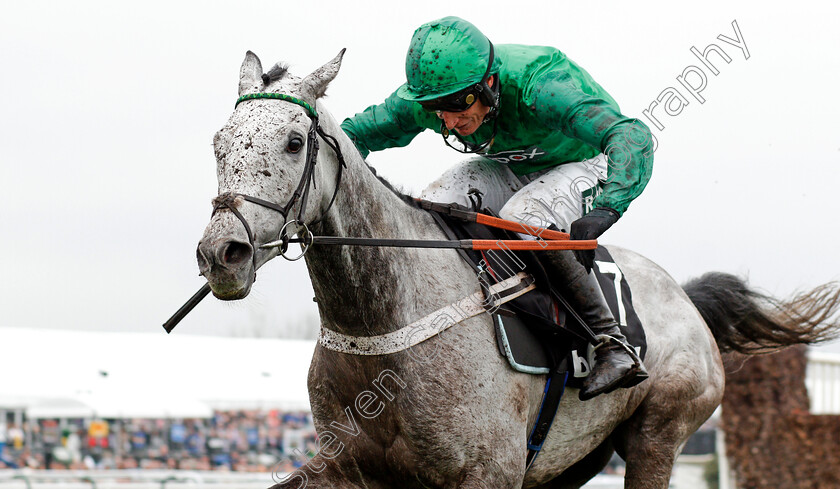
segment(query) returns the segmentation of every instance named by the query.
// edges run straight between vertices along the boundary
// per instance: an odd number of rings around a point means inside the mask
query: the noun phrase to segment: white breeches
[[[565,232],[569,231],[571,223],[591,210],[593,201],[602,190],[602,185],[607,176],[607,163],[605,155],[601,154],[593,158],[579,162],[562,164],[548,169],[518,177],[505,165],[480,157],[476,157],[460,162],[448,170],[422,192],[420,197],[427,200],[445,203],[455,202],[468,207],[472,206],[467,194],[470,188],[475,188],[483,193],[482,207],[489,207],[503,218],[526,223],[532,226],[546,227],[552,223]]]

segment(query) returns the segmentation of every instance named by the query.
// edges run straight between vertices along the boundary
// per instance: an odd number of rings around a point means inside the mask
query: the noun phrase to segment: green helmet
[[[493,48],[488,38],[472,24],[458,17],[450,16],[421,25],[413,35],[406,58],[406,74],[407,82],[398,89],[397,94],[402,99],[419,102],[432,100],[458,92],[477,84],[481,84],[487,75],[497,73],[499,69],[499,61],[492,54]]]

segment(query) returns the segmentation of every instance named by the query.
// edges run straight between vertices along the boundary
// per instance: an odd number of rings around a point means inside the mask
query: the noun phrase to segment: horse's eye
[[[299,137],[294,137],[289,140],[287,147],[287,150],[291,153],[298,153],[303,146],[303,140]]]

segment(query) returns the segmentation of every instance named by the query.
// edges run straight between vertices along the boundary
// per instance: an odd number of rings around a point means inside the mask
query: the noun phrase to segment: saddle
[[[483,251],[458,249],[461,256],[475,270],[483,290],[522,271],[532,275],[537,286],[535,290],[507,302],[502,307],[488,308],[494,319],[496,340],[499,352],[515,371],[535,375],[547,375],[546,387],[539,416],[529,436],[527,466],[531,464],[540,450],[549,430],[566,386],[580,388],[584,379],[589,375],[594,359],[594,348],[585,332],[589,329],[581,324],[580,317],[551,283],[564,277],[550,277],[541,262],[539,251],[513,251],[508,249]],[[595,251],[594,271],[609,306],[621,329],[642,360],[645,356],[647,347],[645,334],[640,320],[633,307],[630,287],[620,269],[606,249],[600,246]],[[459,217],[465,211],[479,212],[497,217],[493,209],[480,209],[480,199],[472,199],[473,210],[454,203],[448,204],[420,201],[420,206],[429,211],[449,239],[480,239],[501,240],[522,239],[517,233],[482,225]]]
[[[577,388],[590,371],[592,348],[577,315],[552,284],[552,280],[562,280],[564,277],[549,277],[541,262],[540,252],[528,251],[497,250],[482,251],[457,249],[460,254],[476,273],[483,289],[523,271],[532,275],[537,285],[537,289],[490,310],[494,318],[497,344],[501,355],[506,358],[514,370],[528,374],[545,375],[566,359],[573,373],[568,385]],[[608,304],[623,333],[643,360],[647,349],[645,334],[640,320],[633,307],[630,286],[607,250],[600,245],[595,251],[595,273]],[[516,233],[486,226],[459,218],[459,211],[470,211],[457,203],[448,204],[420,201],[420,206],[429,211],[449,239],[511,240],[522,238]],[[483,208],[480,212],[497,218],[493,209]]]

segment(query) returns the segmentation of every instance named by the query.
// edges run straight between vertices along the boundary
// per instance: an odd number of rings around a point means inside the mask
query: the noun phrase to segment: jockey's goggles
[[[471,86],[466,89],[456,93],[436,99],[419,102],[425,110],[432,112],[462,112],[468,110],[478,99],[478,91],[475,86]]]

